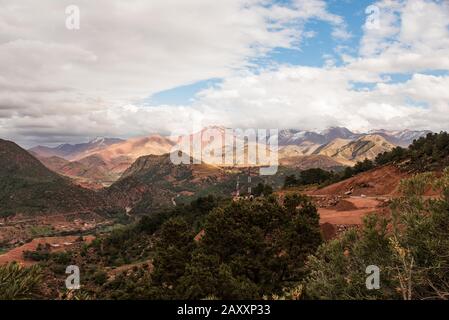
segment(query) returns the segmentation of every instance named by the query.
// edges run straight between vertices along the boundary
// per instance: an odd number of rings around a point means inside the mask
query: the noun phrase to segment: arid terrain
[[[173,163],[170,153],[142,155],[133,161],[109,187],[87,188],[80,186],[78,177],[52,171],[50,167],[59,164],[63,167],[76,168],[79,162],[57,159],[57,155],[42,159],[8,141],[0,140],[1,181],[5,186],[0,204],[0,266],[11,269],[15,262],[26,270],[41,270],[44,280],[39,289],[42,298],[73,298],[64,286],[65,272],[67,265],[79,266],[85,278],[85,292],[92,296],[104,298],[159,297],[167,294],[165,280],[172,278],[171,268],[179,268],[176,274],[184,274],[179,281],[188,283],[185,293],[196,287],[196,269],[209,268],[218,262],[217,255],[222,255],[237,276],[253,262],[249,254],[261,255],[254,268],[262,267],[283,277],[276,264],[282,264],[288,269],[297,265],[301,271],[308,256],[348,238],[357,239],[367,227],[367,222],[386,221],[384,227],[391,226],[391,202],[404,194],[402,181],[415,177],[425,162],[431,169],[423,178],[442,179],[439,187],[431,186],[431,180],[423,181],[422,198],[441,201],[441,187],[447,184],[444,168],[449,158],[445,147],[449,142],[449,134],[431,134],[414,142],[409,149],[387,147],[385,152],[376,147],[370,156],[352,166],[346,166],[327,155],[313,154],[283,158],[276,174],[266,177],[259,175],[259,167],[225,166],[203,163]],[[365,144],[367,136],[358,136],[342,149],[341,154],[353,154],[374,148],[371,143]],[[99,170],[107,170],[95,154],[81,160],[91,168],[85,174],[97,180]],[[126,142],[114,142],[109,148],[120,146]],[[342,255],[347,256],[351,253],[345,249]],[[250,269],[247,277],[253,277]],[[356,149],[345,151],[350,146]],[[259,249],[253,251],[255,243]]]
[[[383,215],[389,215],[389,210],[388,206],[392,198],[399,195],[399,185],[402,180],[410,176],[405,172],[392,165],[388,165],[362,173],[352,178],[321,188],[312,187],[307,189],[305,193],[313,198],[318,208],[323,232],[327,238],[333,238],[337,233],[352,227],[357,227],[361,225],[365,216],[372,213]]]
[[[90,244],[95,237],[90,235],[85,237],[73,236],[49,237],[35,238],[31,241],[27,243],[17,247],[3,254],[0,254],[0,265],[9,263],[14,261],[20,264],[25,266],[29,266],[38,263],[35,261],[26,259],[24,256],[24,252],[29,251],[35,251],[39,246],[47,246],[50,248],[50,252],[60,252],[65,251],[70,249],[77,243],[84,242],[82,243]]]

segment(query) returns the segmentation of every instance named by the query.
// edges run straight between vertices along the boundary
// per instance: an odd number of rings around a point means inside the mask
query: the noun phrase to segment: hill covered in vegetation
[[[425,172],[425,171],[440,170],[449,165],[449,135],[446,131],[439,133],[428,133],[425,137],[421,137],[413,142],[407,149],[399,147],[394,148],[392,151],[379,154],[375,160],[376,165],[382,165],[390,163],[402,163],[403,167],[414,171]]]
[[[73,185],[70,181],[49,170],[40,162],[29,153],[12,142],[4,140],[0,140],[0,216],[4,217],[18,213],[29,214],[44,213],[51,213],[53,214],[80,211],[106,206],[102,198],[92,191]]]

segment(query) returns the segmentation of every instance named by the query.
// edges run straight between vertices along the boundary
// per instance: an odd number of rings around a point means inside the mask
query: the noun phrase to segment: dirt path
[[[329,223],[335,225],[358,225],[362,224],[363,217],[370,213],[378,211],[382,201],[377,198],[371,197],[367,198],[359,197],[350,197],[343,200],[349,202],[353,205],[353,209],[349,210],[341,210],[337,208],[330,207],[318,209],[320,216],[320,223]]]
[[[45,215],[33,218],[24,219],[18,220],[13,220],[0,223],[0,226],[13,226],[22,224],[27,223],[37,222],[37,221],[45,219],[50,220],[58,218],[63,218],[71,216],[80,216],[89,214],[93,214],[93,212],[85,212],[75,211],[77,212],[72,212],[61,214],[49,215]]]
[[[35,264],[37,262],[24,259],[23,254],[26,251],[35,251],[39,244],[43,245],[48,244],[52,247],[52,252],[64,251],[74,245],[74,244],[80,236],[65,236],[63,237],[50,237],[38,238],[34,239],[30,242],[23,245],[15,248],[4,254],[0,255],[0,265],[6,264],[15,261],[22,265],[27,266]],[[83,238],[85,243],[90,243],[96,238],[93,236],[84,236]]]

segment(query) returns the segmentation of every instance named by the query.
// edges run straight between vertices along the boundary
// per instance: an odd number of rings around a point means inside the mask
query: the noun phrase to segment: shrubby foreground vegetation
[[[297,195],[286,198],[283,205],[279,205],[275,198],[262,198],[252,201],[238,201],[214,210],[208,215],[204,229],[204,236],[195,244],[189,227],[181,218],[169,221],[163,226],[154,261],[155,270],[152,276],[153,284],[156,288],[157,298],[168,299],[174,298],[189,299],[199,299],[210,297],[225,299],[256,299],[268,294],[278,292],[301,279],[305,273],[304,267],[307,256],[314,252],[321,242],[318,213],[316,209],[307,198]]]
[[[36,298],[38,293],[38,286],[42,278],[41,271],[39,267],[24,268],[15,263],[12,263],[7,265],[0,267],[0,300],[10,300],[25,299]]]
[[[449,170],[446,170],[441,178],[435,180],[432,174],[421,174],[403,182],[401,186],[403,196],[395,200],[392,205],[392,217],[388,219],[373,215],[366,218],[361,233],[353,230],[346,233],[339,239],[330,242],[320,247],[315,255],[310,257],[307,264],[309,273],[305,283],[305,294],[307,298],[347,299],[447,299],[449,295],[449,257],[447,253],[449,249]],[[365,290],[365,268],[369,265],[377,265],[381,271],[381,290]],[[441,198],[431,199],[424,196],[427,187],[430,183],[441,192]]]
[[[105,299],[447,299],[449,295],[449,169],[437,180],[432,174],[419,174],[401,184],[402,196],[392,202],[392,217],[373,215],[366,217],[362,228],[349,230],[337,239],[322,244],[319,228],[319,218],[315,207],[306,197],[295,195],[287,197],[281,206],[274,196],[252,200],[242,200],[219,205],[217,199],[210,197],[199,201],[203,209],[213,208],[204,216],[197,212],[196,218],[174,214],[163,222],[157,219],[146,218],[129,231],[98,241],[86,249],[87,262],[107,266],[110,262],[101,255],[101,248],[113,255],[114,250],[125,251],[126,242],[112,240],[134,233],[148,236],[150,247],[147,257],[152,257],[153,269],[140,266],[109,280],[105,273],[94,272],[82,280],[88,283],[82,288],[86,297]],[[32,298],[38,296],[38,285],[45,267],[55,269],[59,258],[63,264],[76,263],[76,255],[50,254],[50,258],[39,268],[23,269],[15,265],[0,267],[0,281],[10,289],[2,292],[2,299]],[[368,290],[365,285],[367,275],[365,271],[368,264],[380,267],[380,290]],[[441,192],[441,197],[431,198],[424,196],[429,184]],[[204,224],[195,230],[191,221],[204,219]],[[130,263],[138,258],[129,255]]]

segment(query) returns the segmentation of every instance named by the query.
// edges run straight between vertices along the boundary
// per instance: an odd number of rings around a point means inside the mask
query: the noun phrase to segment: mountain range
[[[69,177],[79,184],[89,188],[97,189],[111,185],[140,157],[150,155],[163,155],[171,152],[177,141],[173,137],[157,135],[153,135],[146,137],[139,137],[126,140],[114,138],[97,138],[89,142],[71,145],[65,144],[52,148],[44,146],[38,146],[28,150],[50,169],[62,175]],[[341,127],[333,127],[319,132],[292,129],[280,130],[278,134],[279,160],[281,165],[303,169],[318,167],[325,169],[333,169],[343,166],[352,166],[357,162],[366,159],[373,159],[380,153],[391,150],[396,146],[406,147],[415,139],[427,134],[430,131],[418,131],[406,130],[400,131],[374,130],[367,133],[357,133]],[[217,141],[205,141],[201,135],[202,146],[217,147]],[[221,134],[226,135],[225,130],[221,127],[212,127]],[[204,130],[187,137],[194,138],[204,132]]]
[[[240,166],[229,166],[206,163],[174,165],[169,157],[176,143],[174,138],[156,135],[125,140],[111,138],[102,138],[79,144],[71,145],[65,144],[54,148],[39,146],[26,151],[11,141],[0,140],[0,175],[1,179],[0,210],[2,215],[21,213],[60,213],[87,210],[110,206],[128,209],[138,213],[187,202],[201,195],[207,195],[212,193],[229,195],[235,190],[238,177],[242,179],[239,187],[243,193],[251,185],[242,180],[251,175],[253,186],[259,182],[268,183],[276,188],[282,186],[285,176],[304,169],[317,168],[337,171],[367,158],[372,159],[382,152],[388,151],[398,145],[405,145],[412,139],[426,134],[426,131],[406,131],[390,132],[384,130],[362,134],[352,132],[344,128],[331,128],[321,132],[293,130],[283,130],[278,133],[280,166],[276,175],[268,177],[261,177],[253,170]],[[220,146],[219,141],[206,141],[201,131],[187,138],[200,137],[203,146]],[[225,132],[224,128],[214,128],[221,132]],[[99,189],[99,193],[88,189]]]
[[[119,178],[124,171],[138,158],[145,155],[161,155],[170,152],[174,142],[168,138],[157,135],[153,135],[149,137],[141,137],[124,140],[112,138],[98,138],[86,143],[71,145],[66,144],[51,148],[52,147],[38,146],[27,150],[41,161],[46,167],[62,175],[67,176],[82,186],[94,189],[99,189],[110,185]]]

